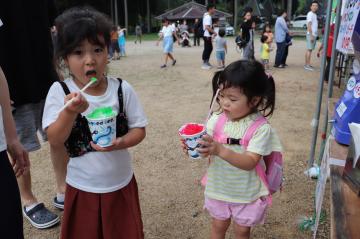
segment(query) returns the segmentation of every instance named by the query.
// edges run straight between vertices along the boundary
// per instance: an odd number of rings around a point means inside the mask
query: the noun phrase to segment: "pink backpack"
[[[255,169],[260,178],[264,183],[268,189],[271,195],[282,188],[283,176],[283,164],[282,153],[274,151],[269,155],[263,156],[263,160],[262,160],[257,164]],[[246,131],[242,139],[235,139],[227,137],[223,130],[227,119],[226,115],[222,113],[219,117],[215,126],[213,137],[217,142],[224,144],[238,144],[243,145],[246,149],[251,139],[258,128],[268,122],[263,116],[258,117],[250,126]],[[201,180],[201,184],[205,187],[207,180],[207,174],[205,174]]]

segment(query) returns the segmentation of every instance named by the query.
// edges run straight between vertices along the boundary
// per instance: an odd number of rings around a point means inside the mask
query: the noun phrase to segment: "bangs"
[[[63,45],[67,46],[67,48],[63,55],[69,55],[74,49],[80,45],[82,41],[87,40],[92,44],[98,45],[106,48],[106,42],[105,35],[101,28],[99,30],[94,20],[90,18],[82,18],[76,20],[67,26],[63,29],[65,37],[61,40]],[[103,35],[104,39],[98,38]]]

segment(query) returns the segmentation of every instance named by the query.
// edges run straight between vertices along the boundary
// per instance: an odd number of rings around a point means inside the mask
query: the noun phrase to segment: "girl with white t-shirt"
[[[21,208],[21,202],[19,190],[16,178],[22,175],[29,166],[28,154],[20,143],[16,133],[15,123],[12,117],[8,87],[4,73],[0,67],[0,186],[3,194],[0,198],[0,205],[4,205],[2,209],[2,216],[5,220],[1,220],[1,227],[0,231],[1,235],[7,238],[12,238],[17,239],[24,238],[23,231],[23,222]],[[11,155],[12,160],[11,165],[7,153]]]
[[[107,57],[112,23],[107,16],[91,8],[73,8],[66,11],[56,19],[55,23],[58,30],[58,42],[55,54],[56,61],[64,60],[70,72],[71,77],[61,82],[56,82],[51,86],[46,101],[44,110],[43,125],[47,132],[49,143],[54,147],[66,147],[70,158],[67,168],[67,174],[66,181],[67,185],[61,229],[61,238],[125,238],[139,239],[144,237],[137,185],[131,163],[131,157],[127,149],[138,144],[144,139],[147,120],[136,94],[130,84],[122,80],[106,76]],[[91,112],[98,107],[110,107],[117,112],[116,139],[112,141],[112,145],[107,147],[101,147],[93,142],[86,117]],[[82,93],[78,93],[89,81],[94,76],[98,80]],[[65,109],[61,110],[65,102],[73,100]]]
[[[159,39],[156,44],[158,46],[161,39],[163,39],[163,44],[164,60],[164,64],[159,67],[164,68],[167,66],[168,57],[169,58],[173,61],[172,62],[173,67],[176,63],[176,60],[172,54],[173,50],[174,38],[175,38],[179,45],[179,40],[177,36],[175,28],[171,25],[170,25],[168,20],[167,19],[163,19],[162,24],[163,22],[163,27],[159,34]]]

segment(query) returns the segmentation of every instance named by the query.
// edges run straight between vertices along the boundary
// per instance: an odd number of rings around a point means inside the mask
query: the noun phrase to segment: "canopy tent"
[[[155,19],[160,20],[167,18],[167,19],[172,21],[181,20],[186,20],[190,19],[192,20],[198,18],[198,19],[203,17],[203,15],[207,10],[206,11],[206,6],[195,2],[188,2],[178,7],[168,11],[156,17],[155,18]],[[230,18],[234,15],[218,10],[216,10],[214,15],[212,17],[215,19],[226,18]]]

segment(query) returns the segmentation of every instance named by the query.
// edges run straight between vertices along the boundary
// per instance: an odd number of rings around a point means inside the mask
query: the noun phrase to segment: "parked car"
[[[307,23],[306,19],[307,19],[306,15],[300,15],[296,17],[295,16],[294,21],[293,19],[290,23],[290,26],[296,28],[302,28],[306,29],[307,27]]]
[[[225,35],[227,36],[231,36],[235,35],[235,31],[234,27],[230,25],[227,21],[225,21],[222,19],[220,19],[219,23],[219,27],[224,29],[225,31]]]

